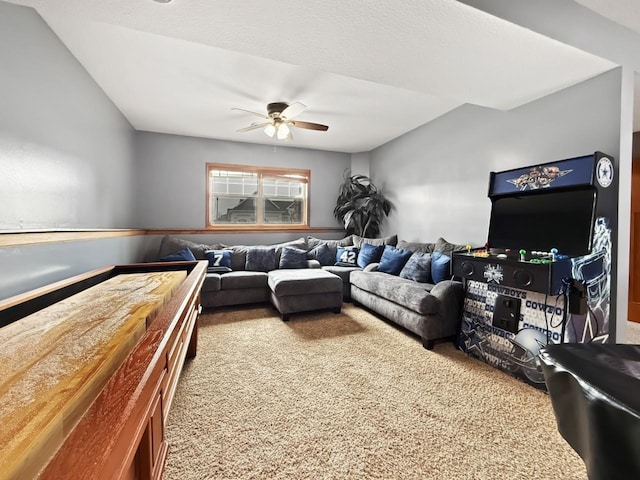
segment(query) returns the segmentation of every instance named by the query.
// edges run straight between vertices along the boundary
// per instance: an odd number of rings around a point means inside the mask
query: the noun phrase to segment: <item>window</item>
[[[207,167],[207,228],[250,227],[260,227],[307,226],[309,170],[271,168],[209,163]]]

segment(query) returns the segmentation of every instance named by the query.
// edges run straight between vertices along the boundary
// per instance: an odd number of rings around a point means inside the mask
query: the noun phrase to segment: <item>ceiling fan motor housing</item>
[[[278,114],[282,113],[282,111],[288,107],[288,104],[280,102],[275,102],[273,103],[269,103],[267,106],[267,111],[269,116],[272,116],[277,113]]]

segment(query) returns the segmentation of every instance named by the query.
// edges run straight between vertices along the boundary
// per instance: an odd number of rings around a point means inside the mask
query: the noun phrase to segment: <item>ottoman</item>
[[[283,321],[287,321],[291,313],[295,313],[320,309],[332,309],[334,313],[340,313],[343,295],[343,283],[340,277],[321,269],[284,269],[268,272],[268,283],[271,293],[271,302],[280,313]]]

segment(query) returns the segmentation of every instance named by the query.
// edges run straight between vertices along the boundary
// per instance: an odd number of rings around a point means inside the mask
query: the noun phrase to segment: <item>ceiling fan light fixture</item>
[[[274,136],[276,132],[276,127],[272,124],[270,124],[265,127],[264,131],[267,136],[272,137]]]
[[[285,123],[281,123],[278,128],[277,131],[277,137],[279,140],[283,140],[287,138],[288,137],[290,133],[290,129],[289,128]]]
[[[321,124],[306,121],[292,120],[307,108],[301,102],[296,102],[290,105],[283,102],[274,102],[267,105],[267,114],[265,114],[234,107],[231,109],[262,118],[262,122],[254,122],[250,126],[239,129],[237,132],[247,132],[259,129],[263,129],[264,133],[271,138],[289,142],[293,139],[291,127],[295,127],[300,129],[304,129],[320,131],[327,131],[329,127]]]

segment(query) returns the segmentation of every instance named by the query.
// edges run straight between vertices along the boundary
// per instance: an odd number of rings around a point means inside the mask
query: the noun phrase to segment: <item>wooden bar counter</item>
[[[2,373],[0,384],[0,479],[154,479],[161,478],[167,449],[164,439],[164,428],[184,359],[195,355],[197,346],[197,318],[200,309],[199,292],[206,273],[207,262],[177,262],[157,264],[138,264],[107,267],[0,302],[0,362]]]

